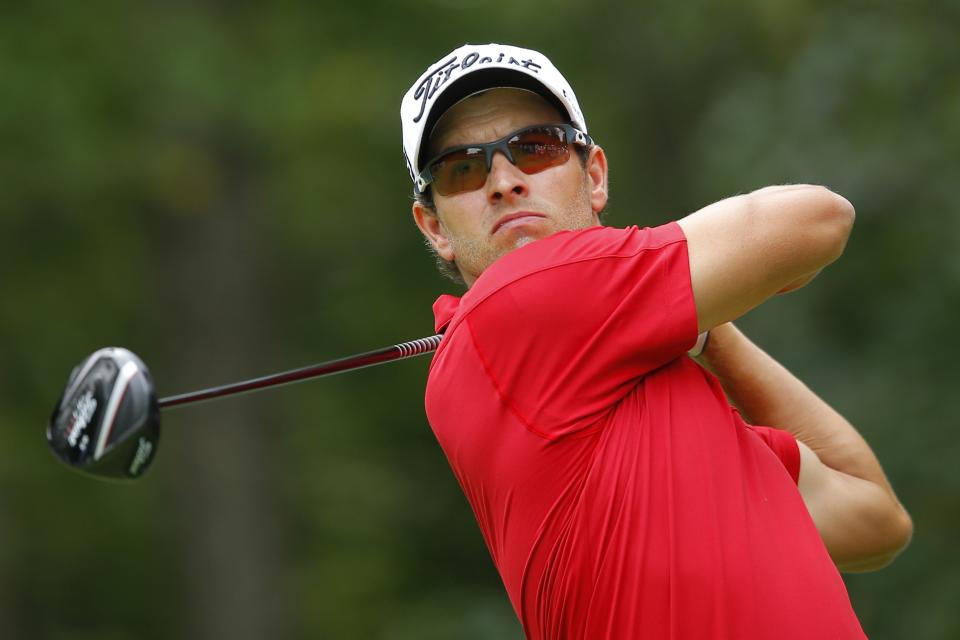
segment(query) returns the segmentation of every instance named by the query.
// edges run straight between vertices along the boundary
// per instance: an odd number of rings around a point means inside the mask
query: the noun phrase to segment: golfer
[[[913,527],[869,446],[852,425],[729,323],[772,296],[801,288],[842,254],[855,218],[851,203],[821,186],[775,186],[719,201],[674,222],[654,228],[610,228],[599,221],[608,199],[608,167],[604,150],[591,139],[573,90],[552,63],[537,51],[493,44],[460,47],[431,65],[404,95],[401,108],[404,150],[414,189],[413,217],[442,267],[468,286],[463,297],[441,296],[434,305],[437,329],[445,335],[430,367],[425,402],[430,423],[468,500],[528,639],[843,639],[864,637],[838,571],[868,571],[888,564],[910,539]]]

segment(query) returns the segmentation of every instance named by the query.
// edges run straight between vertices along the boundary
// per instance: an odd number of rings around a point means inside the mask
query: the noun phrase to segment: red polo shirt
[[[426,393],[428,419],[474,512],[487,545],[528,638],[547,639],[842,639],[864,637],[846,592],[796,488],[800,452],[788,432],[746,425],[729,405],[717,380],[685,355],[696,339],[697,325],[685,239],[678,224],[651,229],[598,227],[574,232],[562,232],[509,253],[494,263],[462,298],[442,296],[435,305],[437,328],[447,330],[431,366]]]

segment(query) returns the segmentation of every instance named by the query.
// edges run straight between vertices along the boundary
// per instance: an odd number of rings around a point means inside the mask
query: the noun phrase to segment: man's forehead
[[[564,118],[554,106],[537,93],[523,89],[511,88],[492,88],[475,93],[457,102],[441,116],[430,135],[429,144],[430,156],[445,148],[476,142],[486,142],[494,140],[518,128],[532,124],[564,122]],[[481,139],[476,136],[489,138],[489,140]]]

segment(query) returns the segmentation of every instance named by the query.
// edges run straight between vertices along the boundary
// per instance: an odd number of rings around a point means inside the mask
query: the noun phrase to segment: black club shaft
[[[240,394],[338,373],[430,353],[437,349],[441,340],[441,334],[406,342],[359,354],[278,373],[210,388],[189,392],[160,399],[158,403],[161,408],[169,408],[231,395]]]

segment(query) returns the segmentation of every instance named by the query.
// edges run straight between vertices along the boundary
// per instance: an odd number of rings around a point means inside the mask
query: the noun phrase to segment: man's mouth
[[[491,235],[496,234],[499,230],[526,223],[536,219],[543,219],[547,218],[544,214],[527,211],[522,211],[504,216],[498,220],[491,230]]]

